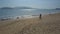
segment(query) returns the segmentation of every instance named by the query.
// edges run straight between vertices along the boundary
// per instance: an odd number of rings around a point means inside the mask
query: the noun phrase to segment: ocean
[[[50,9],[0,9],[0,19],[5,18],[14,18],[18,17],[22,18],[22,16],[26,18],[29,18],[33,16],[31,15],[39,15],[40,14],[45,15],[50,14],[59,13],[60,11],[60,10]]]

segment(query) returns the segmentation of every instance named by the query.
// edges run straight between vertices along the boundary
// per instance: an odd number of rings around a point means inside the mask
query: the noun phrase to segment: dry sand
[[[4,21],[0,21],[0,34],[60,34],[60,13],[55,13],[57,14],[50,14],[42,17],[42,19],[36,18],[27,19],[17,20],[12,20]]]

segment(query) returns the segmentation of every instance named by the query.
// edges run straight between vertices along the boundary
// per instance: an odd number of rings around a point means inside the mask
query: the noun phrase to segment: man
[[[42,16],[41,13],[39,17],[41,20]]]

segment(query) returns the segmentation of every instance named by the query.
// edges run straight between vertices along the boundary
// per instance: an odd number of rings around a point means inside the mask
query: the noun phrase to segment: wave
[[[23,16],[18,16],[10,17],[12,16],[8,17],[0,18],[1,19],[22,19],[33,18],[38,17],[38,15],[21,15]]]
[[[18,19],[22,19],[33,18],[37,17],[39,16],[28,15],[25,15],[21,16],[17,16],[13,18],[16,19],[18,17],[20,18]]]

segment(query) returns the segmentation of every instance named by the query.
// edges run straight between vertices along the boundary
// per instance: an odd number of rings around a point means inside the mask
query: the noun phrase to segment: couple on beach
[[[39,17],[40,20],[42,18],[42,14],[40,14]],[[19,17],[16,18],[19,19]]]

